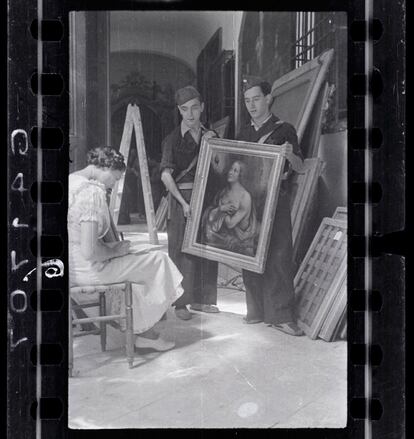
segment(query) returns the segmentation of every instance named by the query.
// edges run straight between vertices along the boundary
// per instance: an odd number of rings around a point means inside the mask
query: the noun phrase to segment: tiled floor
[[[245,312],[244,294],[235,289],[219,289],[220,314],[194,313],[193,319],[186,322],[176,319],[173,312],[169,311],[167,320],[157,324],[165,337],[176,342],[176,349],[163,353],[137,353],[135,368],[128,369],[122,344],[122,334],[110,329],[108,336],[108,351],[101,353],[97,336],[88,336],[75,339],[75,377],[69,380],[69,423],[71,428],[99,428],[216,427],[345,427],[346,420],[346,342],[327,343],[321,340],[311,340],[306,337],[291,337],[264,325],[244,325],[241,320]]]

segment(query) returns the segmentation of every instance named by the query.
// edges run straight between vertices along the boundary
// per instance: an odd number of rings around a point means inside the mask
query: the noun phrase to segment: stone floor
[[[245,312],[244,293],[235,288],[219,288],[219,314],[194,313],[192,320],[186,322],[176,319],[172,310],[168,311],[168,319],[159,323],[158,328],[166,338],[176,342],[176,348],[165,353],[137,352],[134,369],[128,369],[122,344],[122,335],[115,330],[109,329],[107,352],[101,352],[98,337],[92,335],[75,339],[75,376],[69,380],[69,427],[74,428],[155,428],[164,427],[221,428],[250,427],[260,428],[321,427],[344,427],[346,423],[346,369],[347,347],[344,341],[329,343],[304,337],[290,337],[263,324],[246,325],[241,322]],[[160,241],[165,244],[165,236]]]

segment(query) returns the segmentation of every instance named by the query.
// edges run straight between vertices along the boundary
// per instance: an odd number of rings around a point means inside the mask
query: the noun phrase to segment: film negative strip
[[[405,423],[405,258],[395,250],[394,242],[402,239],[405,222],[405,9],[404,3],[377,1],[316,1],[311,4],[293,0],[272,5],[257,2],[242,10],[242,5],[181,2],[102,1],[98,6],[78,1],[19,1],[8,2],[8,150],[7,349],[8,437],[13,438],[76,438],[116,434],[129,438],[164,426],[166,435],[175,427],[204,428],[231,427],[225,434],[251,434],[245,427],[260,429],[259,434],[274,434],[268,427],[275,427],[279,436],[342,438],[404,437]],[[348,233],[347,277],[335,283],[336,291],[323,290],[331,300],[323,321],[321,311],[309,308],[318,318],[319,341],[304,337],[280,339],[279,356],[271,357],[274,364],[265,366],[255,345],[268,328],[237,325],[231,334],[240,333],[246,346],[253,339],[252,354],[263,367],[256,380],[250,381],[245,360],[215,346],[212,356],[221,358],[213,379],[195,360],[191,367],[174,356],[175,369],[167,371],[175,379],[195,372],[195,384],[181,390],[171,383],[165,392],[182,396],[165,408],[165,424],[150,424],[144,409],[126,409],[135,401],[107,388],[102,393],[85,378],[68,376],[73,310],[79,310],[74,321],[83,332],[101,333],[101,347],[105,348],[109,317],[133,325],[127,293],[125,316],[121,308],[112,316],[91,317],[78,302],[72,309],[69,285],[68,174],[83,167],[87,151],[95,146],[116,144],[124,104],[145,103],[142,113],[143,137],[158,145],[168,132],[154,116],[165,117],[167,128],[179,123],[173,91],[140,74],[149,67],[177,77],[176,85],[197,84],[202,94],[210,95],[205,111],[212,125],[228,116],[225,132],[229,137],[241,129],[244,109],[242,74],[256,74],[275,79],[286,78],[281,89],[271,91],[282,104],[275,107],[289,123],[290,109],[305,100],[314,112],[308,116],[313,129],[304,130],[302,146],[329,164],[329,158],[342,153],[342,163],[348,162],[345,188],[348,210],[335,206],[326,223],[339,223]],[[330,423],[327,407],[336,397],[312,405],[331,382],[326,381],[316,390],[302,383],[299,389],[291,382],[315,381],[327,366],[311,360],[314,349],[304,358],[299,354],[309,346],[329,346],[326,341],[347,335],[347,367],[340,370],[347,385],[345,424]],[[314,91],[284,103],[281,91],[289,93],[291,80],[317,82],[320,76],[301,78],[293,70],[313,74],[305,65],[333,46],[348,60],[346,68],[331,67],[338,85],[342,79],[345,85],[335,93],[325,82],[317,95]],[[125,390],[133,384],[138,392],[148,392],[148,383],[135,380],[142,364],[130,369],[122,351],[107,378]],[[310,208],[300,226],[304,236],[295,256],[296,262],[303,260],[322,221]],[[165,39],[158,41],[146,20],[127,18],[145,11],[160,14]],[[98,424],[87,414],[77,424],[68,407],[110,418],[98,401],[107,400],[115,422]],[[315,242],[314,254],[322,270],[334,264],[336,234],[332,234],[329,265]],[[190,419],[191,407],[199,396],[200,384],[204,393],[212,393],[202,401],[201,421]],[[322,187],[328,180],[318,179],[319,208],[339,188]],[[238,269],[226,268],[237,281],[237,295],[250,287]],[[283,378],[276,398],[265,391],[274,378],[274,367]],[[194,14],[178,26],[167,19],[166,12]],[[225,31],[225,13],[235,13],[230,22],[239,26],[236,35]],[[326,167],[325,177],[340,180],[345,168]],[[157,375],[152,376],[150,405],[164,395],[156,390]],[[308,375],[288,375],[300,363],[309,363]],[[161,176],[142,170],[155,200],[153,181]],[[222,312],[220,330],[231,324],[231,313]],[[348,147],[344,155],[334,144],[341,135]],[[98,290],[96,300],[103,314],[108,304]],[[309,287],[316,305],[323,300],[313,285]],[[116,223],[114,238],[131,230]],[[210,20],[197,22],[196,15],[208,11]],[[306,135],[318,139],[318,145],[306,145]],[[219,417],[219,413],[227,413],[222,424],[208,421]],[[185,339],[186,328],[180,325],[174,332]],[[204,350],[214,337],[198,339]],[[152,118],[152,132],[146,131],[145,118]],[[153,160],[144,144],[140,154],[147,152],[149,167]],[[307,279],[322,278],[317,274],[304,271]],[[228,365],[240,380],[232,382]],[[124,420],[125,412],[134,414],[134,421]],[[297,362],[282,360],[285,351]],[[222,333],[215,343],[228,343]],[[117,20],[110,21],[110,13],[120,13]],[[105,356],[90,365],[99,368]],[[225,83],[236,92],[229,97]],[[326,358],[334,357],[334,351],[325,351]],[[88,77],[75,77],[81,69]],[[131,74],[125,81],[123,67]],[[331,149],[319,147],[330,141]],[[131,43],[136,37],[143,47]],[[344,288],[348,291],[346,312]],[[83,385],[82,397],[75,398]],[[99,396],[88,399],[95,390]],[[263,346],[272,347],[267,338]],[[313,414],[322,413],[316,422]],[[227,301],[222,310],[231,308]],[[87,63],[92,56],[97,62]]]

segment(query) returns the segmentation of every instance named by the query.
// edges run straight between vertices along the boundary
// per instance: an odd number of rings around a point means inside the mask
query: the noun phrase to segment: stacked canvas
[[[326,341],[332,341],[337,338],[338,332],[341,326],[346,319],[347,290],[346,274],[342,283],[338,293],[333,302],[331,307],[326,316],[319,333],[319,338],[320,338]]]
[[[337,207],[332,217],[334,219],[343,221],[347,221],[347,207]]]
[[[332,341],[339,338],[346,339],[347,323],[347,285],[346,279],[335,301],[326,318],[319,334],[320,338],[326,341]],[[347,222],[347,207],[337,207],[332,217],[333,219]]]
[[[298,324],[310,338],[314,339],[318,336],[327,340],[332,340],[344,315],[346,308],[347,248],[347,222],[330,218],[324,218],[294,279],[295,291],[297,302]]]
[[[304,161],[304,172],[300,174],[295,174],[293,183],[294,193],[292,198],[293,202],[291,208],[292,236],[293,246],[293,259],[295,260],[306,221],[309,217],[312,206],[314,202],[317,190],[317,186],[318,180],[323,170],[324,162],[318,158],[311,158]]]

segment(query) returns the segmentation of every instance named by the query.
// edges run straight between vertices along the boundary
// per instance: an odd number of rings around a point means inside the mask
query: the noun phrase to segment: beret
[[[266,95],[270,93],[271,91],[271,86],[268,82],[257,76],[244,75],[242,82],[243,93],[252,88],[256,86],[259,86],[264,94]]]
[[[176,91],[175,96],[175,100],[177,105],[182,105],[188,101],[197,98],[201,101],[201,96],[197,89],[194,87],[189,85],[189,86],[184,87]]]

